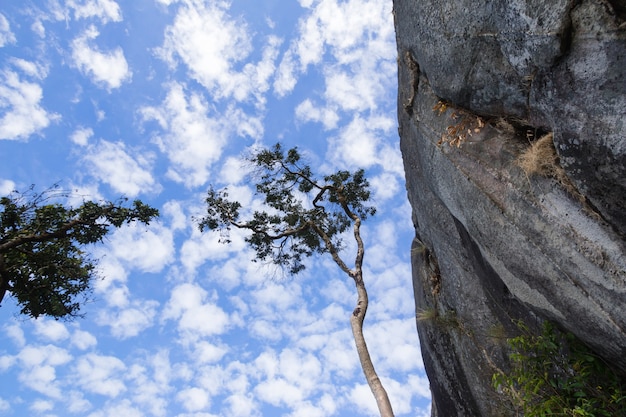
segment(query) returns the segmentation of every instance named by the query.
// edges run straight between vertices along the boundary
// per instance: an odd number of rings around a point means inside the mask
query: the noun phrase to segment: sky
[[[34,185],[40,191],[56,184],[72,193],[68,205],[91,200],[139,199],[161,210],[159,220],[147,226],[129,224],[87,250],[99,260],[92,299],[82,310],[86,317],[70,321],[20,317],[12,298],[5,297],[0,312],[0,416],[179,417],[240,416],[376,416],[375,403],[359,365],[348,321],[357,299],[354,285],[328,257],[311,258],[304,273],[292,277],[253,260],[241,233],[233,233],[231,245],[220,244],[218,233],[198,231],[208,187],[226,188],[248,208],[260,204],[242,155],[261,146],[296,146],[319,174],[364,168],[372,186],[372,202],[379,211],[361,226],[366,247],[364,273],[371,300],[364,331],[377,370],[388,392],[397,416],[429,416],[430,393],[419,350],[409,257],[413,229],[405,189],[396,118],[397,71],[391,0],[25,0],[0,3],[0,196]],[[343,257],[353,260],[354,245],[347,244]]]

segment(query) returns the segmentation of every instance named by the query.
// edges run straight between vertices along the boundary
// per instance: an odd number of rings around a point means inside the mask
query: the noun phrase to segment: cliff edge
[[[412,250],[414,290],[418,315],[439,319],[418,321],[422,352],[433,393],[433,416],[504,416],[512,414],[492,386],[491,379],[495,369],[507,369],[509,352],[505,339],[516,332],[515,322],[538,323],[546,319],[573,333],[619,372],[626,373],[626,0],[453,0],[394,0],[399,70],[398,120],[401,144],[416,235]],[[520,163],[523,154],[535,161],[530,167]],[[535,145],[541,141],[549,145],[541,153]]]

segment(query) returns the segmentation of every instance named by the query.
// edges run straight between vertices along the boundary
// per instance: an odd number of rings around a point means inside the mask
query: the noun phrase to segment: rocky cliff
[[[494,368],[506,369],[508,353],[504,337],[515,333],[515,319],[535,324],[546,318],[575,334],[616,369],[626,373],[626,67],[626,1],[576,0],[394,0],[399,70],[399,129],[416,235],[412,251],[415,296],[418,313],[439,319],[418,321],[423,356],[433,395],[433,416],[503,416],[512,414],[490,384]],[[535,167],[520,168],[520,155],[535,157]],[[533,145],[543,138],[549,151],[539,152]]]

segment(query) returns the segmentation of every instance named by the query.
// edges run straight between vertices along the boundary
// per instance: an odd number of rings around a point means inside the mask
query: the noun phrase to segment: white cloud
[[[95,336],[88,332],[80,330],[75,330],[72,335],[71,340],[72,345],[81,350],[85,350],[89,348],[97,345],[97,340]]]
[[[34,401],[29,408],[34,411],[38,413],[41,413],[52,410],[54,407],[54,403],[50,401],[46,400],[42,400],[40,399]]]
[[[70,140],[76,144],[80,146],[84,146],[88,145],[89,139],[93,136],[94,132],[91,128],[80,127],[74,131],[70,136]]]
[[[10,403],[7,401],[1,398],[0,399],[0,412],[9,411],[11,408]]]
[[[282,41],[272,36],[268,37],[261,61],[256,64],[249,63],[240,68],[235,68],[238,64],[248,57],[252,50],[252,43],[244,21],[232,19],[227,13],[225,2],[205,2],[185,1],[179,9],[173,24],[166,29],[164,45],[158,52],[172,66],[177,65],[177,60],[181,60],[189,70],[190,76],[204,86],[216,98],[233,98],[237,101],[247,101],[254,95],[259,106],[264,103],[261,94],[269,89],[269,78],[273,76],[278,47]]]
[[[17,358],[15,356],[7,355],[4,355],[0,356],[0,371],[3,372],[7,370],[17,363],[16,362]]]
[[[400,184],[397,176],[388,172],[384,172],[374,177],[369,180],[371,188],[373,192],[373,200],[379,202],[395,197],[400,190]]]
[[[284,55],[278,67],[273,86],[275,94],[281,98],[291,92],[297,83],[297,79],[293,53],[292,50],[288,50]]]
[[[106,23],[110,21],[117,22],[122,21],[122,14],[119,6],[114,0],[67,0],[66,5],[69,9],[73,9],[75,20],[95,17],[100,19],[102,23]]]
[[[119,192],[129,197],[134,197],[141,193],[159,192],[160,187],[156,182],[150,171],[150,159],[145,155],[139,155],[135,158],[129,155],[125,144],[121,142],[111,142],[104,140],[100,140],[97,144],[89,146],[86,150],[83,160],[89,171],[95,178],[109,185],[117,192]]]
[[[385,93],[385,86],[372,81],[372,73],[375,71],[365,71],[359,67],[360,71],[355,74],[345,71],[331,70],[326,76],[326,88],[324,96],[330,104],[335,103],[341,107],[344,111],[357,111],[374,110],[377,106],[377,99]]]
[[[285,406],[296,411],[312,410],[307,400],[312,397],[314,393],[326,388],[323,381],[322,364],[317,357],[310,353],[304,352],[298,349],[286,348],[278,356],[272,351],[265,351],[254,361],[260,382],[255,386],[254,391],[260,400],[275,406]]]
[[[175,231],[183,229],[187,227],[189,222],[184,210],[183,205],[178,201],[168,201],[163,205],[162,212],[162,217],[168,217],[171,219],[170,228]]]
[[[302,391],[296,386],[282,378],[274,378],[262,382],[257,385],[255,391],[259,398],[261,400],[275,406],[292,406],[302,401],[303,397]]]
[[[314,105],[310,99],[306,99],[297,106],[295,112],[296,117],[299,121],[306,122],[321,122],[324,126],[325,129],[331,129],[336,127],[340,119],[336,111],[332,110],[330,106],[320,108],[319,106]]]
[[[183,284],[174,288],[170,298],[163,312],[163,320],[169,320],[173,319],[178,321],[178,328],[184,337],[182,341],[187,342],[195,340],[199,338],[223,333],[229,325],[229,317],[218,305],[212,302],[207,302],[207,292],[200,287],[194,284]]]
[[[17,324],[12,324],[10,325],[5,325],[4,329],[7,335],[17,346],[21,347],[25,345],[25,339],[24,332],[21,327]]]
[[[305,106],[298,115],[303,121],[321,121],[327,129],[334,126],[330,117],[339,110],[354,112],[373,111],[382,103],[396,98],[388,92],[393,90],[396,80],[396,70],[393,60],[396,54],[395,42],[391,10],[391,5],[376,0],[351,0],[347,1],[327,0],[319,1],[300,2],[305,7],[310,8],[310,13],[299,21],[299,37],[292,41],[280,64],[274,88],[277,95],[282,96],[291,91],[296,83],[297,73],[305,73],[309,66],[324,63],[323,72],[326,87],[323,95],[325,102],[322,108],[310,106],[305,102]],[[299,67],[296,68],[295,60],[299,61]]]
[[[68,410],[72,413],[84,415],[84,413],[92,407],[90,402],[84,398],[83,393],[76,391],[71,391],[65,394]]]
[[[208,105],[201,95],[192,92],[188,98],[181,84],[172,83],[167,96],[161,107],[145,107],[139,111],[145,121],[155,120],[165,132],[164,136],[155,138],[159,147],[170,159],[171,165],[167,175],[175,181],[182,182],[188,187],[193,187],[205,184],[209,177],[209,167],[218,160],[227,141],[227,133],[228,129],[219,118],[210,118],[206,115],[210,113]]]
[[[11,44],[16,42],[15,35],[11,31],[9,22],[4,15],[0,13],[0,47],[4,47],[6,45]]]
[[[217,362],[226,354],[228,350],[226,348],[217,346],[206,341],[201,341],[195,344],[194,357],[197,363],[212,363]]]
[[[138,363],[134,363],[128,373],[129,385],[132,385],[132,398],[134,403],[140,405],[141,409],[156,417],[162,417],[168,415],[168,406],[169,394],[172,389],[170,385],[171,371],[168,354],[166,350],[161,350]]]
[[[220,233],[215,231],[206,231],[202,233],[194,228],[191,238],[185,241],[182,245],[180,252],[181,262],[187,273],[195,273],[198,267],[202,265],[208,260],[222,260],[233,254],[239,255],[232,260],[226,261],[226,265],[219,267],[214,267],[217,276],[225,275],[225,280],[224,285],[232,289],[234,285],[238,284],[240,280],[240,274],[244,271],[251,260],[244,241],[242,237],[242,232],[238,230],[232,230],[230,234],[231,244],[225,244],[220,242]]]
[[[126,368],[123,362],[117,358],[112,356],[105,356],[94,354],[88,354],[77,359],[74,365],[75,383],[87,391],[102,395],[108,396],[113,398],[118,396],[122,392],[127,389],[122,379],[122,373]]]
[[[40,393],[52,398],[62,398],[62,390],[57,380],[55,367],[66,364],[72,360],[72,356],[65,350],[52,345],[44,346],[26,346],[19,352],[18,357],[22,367],[18,377],[21,382],[26,386]]]
[[[356,384],[351,390],[349,396],[350,401],[355,405],[357,409],[359,414],[365,414],[369,416],[376,416],[379,414],[375,399],[372,394],[371,390],[367,384]]]
[[[108,246],[110,252],[118,259],[122,260],[125,264],[131,268],[146,272],[150,272],[154,273],[159,272],[168,264],[173,260],[175,250],[172,231],[159,222],[153,222],[149,225],[134,222],[115,230],[110,236]]]
[[[369,49],[374,49],[378,54],[372,57],[389,57],[395,54],[393,43],[394,38],[392,17],[390,4],[374,0],[352,0],[346,1],[330,0],[328,1],[316,1],[314,6],[310,4],[312,13],[300,23],[300,37],[297,42],[297,52],[303,67],[320,62],[325,46],[330,47],[334,58],[341,62],[351,61],[354,53],[362,53]],[[388,43],[392,44],[391,50]]]
[[[31,77],[39,79],[43,79],[47,76],[48,72],[48,68],[41,64],[33,62],[18,58],[11,58],[10,61],[13,65],[27,75]]]
[[[34,321],[35,327],[35,334],[36,334],[43,338],[53,342],[58,342],[67,339],[69,336],[69,332],[64,324],[54,320],[50,320],[41,318]]]
[[[357,115],[351,121],[348,125],[342,128],[338,136],[331,139],[329,147],[329,160],[337,165],[366,168],[376,164],[383,164],[388,158],[387,154],[390,152],[397,152],[395,148],[391,148],[384,139],[389,135],[395,126],[395,122],[390,117],[382,116],[378,117],[374,116],[364,119]],[[400,160],[400,167],[383,167],[394,171],[402,170],[402,164]]]
[[[39,84],[23,81],[15,71],[5,70],[0,73],[0,112],[5,113],[0,119],[0,139],[26,139],[31,135],[39,132],[49,126],[50,122],[59,118],[56,114],[49,113],[41,107],[40,103],[43,97],[43,91]]]
[[[234,417],[252,417],[260,415],[257,409],[258,406],[251,396],[243,393],[241,394],[234,394],[230,396],[224,401],[229,407],[230,414]]]
[[[88,415],[88,417],[118,417],[122,416],[127,417],[145,417],[144,413],[132,405],[130,401],[126,399],[119,402],[110,404],[106,406],[103,410],[99,410]]]
[[[182,403],[183,407],[188,411],[198,411],[207,408],[210,402],[210,398],[207,392],[200,388],[194,387],[186,389],[180,391],[177,396],[177,400]]]
[[[31,30],[41,38],[45,38],[46,31],[42,21],[40,20],[42,19],[36,19],[31,26]]]
[[[6,180],[0,180],[0,194],[3,196],[7,195],[14,191],[16,189],[16,185],[13,181],[4,179]]]
[[[121,309],[115,309],[112,305],[100,311],[97,320],[100,325],[109,326],[111,330],[111,334],[118,339],[125,339],[136,336],[144,330],[152,326],[156,315],[156,310],[158,306],[158,302],[154,301],[146,301],[133,299],[129,306]],[[122,301],[121,304],[127,304]]]
[[[96,47],[92,47],[89,43],[99,36],[98,30],[93,25],[72,42],[72,57],[76,66],[81,72],[91,77],[93,82],[98,85],[103,85],[109,90],[119,88],[123,82],[130,80],[132,75],[122,49],[119,47],[109,52],[101,52]]]

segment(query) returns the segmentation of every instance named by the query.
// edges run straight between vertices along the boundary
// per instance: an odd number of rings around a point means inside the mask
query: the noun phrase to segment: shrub
[[[493,375],[493,385],[498,391],[508,395],[525,417],[562,416],[608,417],[617,416],[626,416],[626,398],[624,378],[612,370],[607,364],[571,333],[562,333],[547,321],[540,335],[533,335],[525,324],[518,323],[523,335],[507,340],[514,353],[510,354],[511,364],[511,371],[507,374],[500,372]]]

